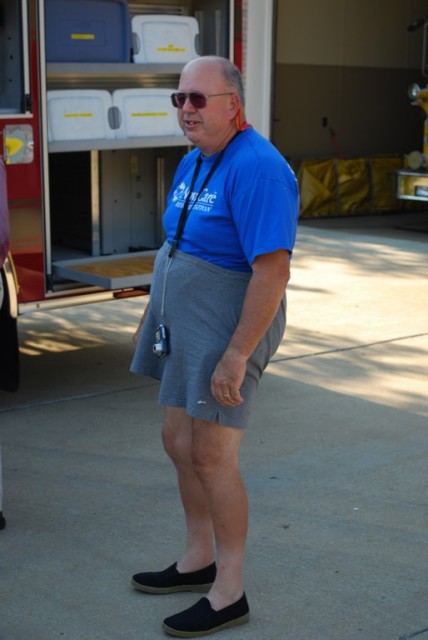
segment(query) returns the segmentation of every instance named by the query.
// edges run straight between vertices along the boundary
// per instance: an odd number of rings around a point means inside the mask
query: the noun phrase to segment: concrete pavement
[[[251,512],[246,569],[246,588],[252,614],[251,624],[217,634],[225,640],[405,640],[428,637],[427,535],[428,371],[428,236],[416,229],[404,229],[398,216],[358,219],[301,222],[289,293],[289,321],[286,339],[265,374],[258,393],[253,419],[242,448],[242,467],[249,494]],[[162,451],[159,434],[161,411],[156,405],[157,383],[128,373],[132,349],[131,337],[144,305],[143,298],[21,317],[22,389],[14,395],[0,392],[0,422],[4,483],[4,511],[9,524],[0,534],[0,640],[152,640],[165,637],[159,626],[163,618],[195,602],[195,594],[150,596],[133,591],[128,584],[132,572],[168,566],[181,551],[183,520],[172,467]],[[403,223],[428,227],[428,214],[411,214]]]

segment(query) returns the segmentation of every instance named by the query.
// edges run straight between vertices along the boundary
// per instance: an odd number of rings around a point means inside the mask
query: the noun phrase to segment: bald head
[[[185,134],[194,145],[198,147],[204,155],[209,156],[223,149],[241,127],[245,119],[244,107],[242,101],[243,92],[241,76],[238,69],[227,59],[215,56],[204,56],[191,60],[182,71],[179,83],[178,93],[184,94],[185,100],[178,109],[178,121]],[[192,94],[202,95],[202,107],[192,101]]]
[[[237,66],[232,63],[229,59],[218,56],[211,55],[207,56],[203,56],[193,59],[185,65],[183,72],[189,69],[194,68],[201,67],[202,69],[206,68],[207,72],[211,74],[216,72],[220,74],[222,78],[232,89],[239,97],[241,105],[245,106],[245,99],[243,81],[241,73]]]

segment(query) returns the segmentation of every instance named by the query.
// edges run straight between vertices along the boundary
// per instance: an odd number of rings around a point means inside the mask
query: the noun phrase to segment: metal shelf
[[[47,63],[47,75],[48,79],[54,78],[79,77],[86,77],[91,76],[95,78],[103,77],[128,76],[133,76],[145,74],[154,75],[179,75],[183,67],[183,63],[146,63],[142,64],[132,63],[72,63]]]
[[[184,136],[168,136],[146,137],[105,140],[107,139],[89,140],[81,140],[59,141],[49,142],[49,153],[56,153],[99,150],[113,150],[139,148],[148,148],[181,147],[191,146],[189,140]]]
[[[143,87],[156,87],[175,88],[178,83],[178,78],[183,67],[181,63],[160,64],[110,63],[47,63],[47,83],[48,89],[67,88],[101,88],[112,90],[116,88]]]

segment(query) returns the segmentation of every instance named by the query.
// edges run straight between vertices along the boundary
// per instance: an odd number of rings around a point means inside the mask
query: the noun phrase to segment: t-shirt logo
[[[217,191],[211,192],[206,188],[200,193],[198,198],[198,192],[192,192],[189,202],[192,209],[207,212],[211,211],[217,198]],[[189,193],[189,187],[183,182],[173,191],[172,201],[175,207],[182,209]]]

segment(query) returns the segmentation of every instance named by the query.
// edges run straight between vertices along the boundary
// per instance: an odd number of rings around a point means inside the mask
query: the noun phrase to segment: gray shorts
[[[143,326],[131,366],[132,372],[160,380],[159,405],[184,408],[189,416],[231,427],[244,428],[248,423],[252,401],[259,381],[265,368],[281,342],[285,329],[285,296],[269,329],[258,345],[248,361],[246,375],[240,390],[244,402],[237,407],[225,407],[216,402],[210,391],[212,373],[225,350],[239,320],[243,302],[251,274],[227,270],[195,257],[177,250],[165,275],[169,246],[166,242],[156,257],[150,300],[150,308]],[[168,329],[170,352],[166,357],[160,358],[153,352],[156,328],[162,322]]]

